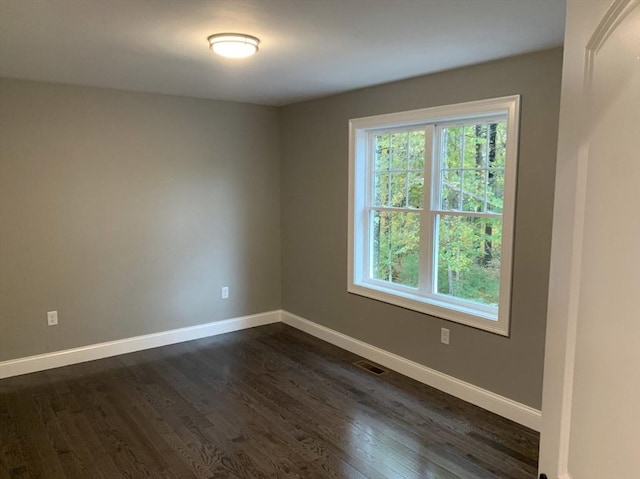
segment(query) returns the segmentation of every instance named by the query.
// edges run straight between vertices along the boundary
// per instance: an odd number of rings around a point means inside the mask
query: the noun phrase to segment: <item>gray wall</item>
[[[555,49],[356,91],[278,109],[261,106],[12,80],[0,80],[0,361],[15,358],[282,308],[311,320],[528,405],[540,408],[555,157],[562,51]],[[522,94],[519,179],[518,185],[511,337],[507,338],[346,293],[348,124],[350,118],[514,94]],[[59,310],[60,326],[46,327],[47,310]],[[451,328],[451,346],[439,344],[439,329]],[[231,299],[220,300],[220,286],[231,287]]]
[[[541,400],[546,310],[562,53],[560,48],[365,89],[327,98],[284,107],[280,112],[282,157],[281,168],[282,268],[282,308],[333,329],[533,407],[540,408]],[[347,293],[346,288],[347,256],[348,120],[352,118],[502,96],[522,94],[520,148],[513,278],[511,336],[507,338]],[[445,346],[439,343],[440,327],[451,328],[451,345]]]
[[[280,308],[279,143],[277,109],[267,107],[22,81],[0,80],[0,360],[14,358],[272,310]],[[56,327],[46,327],[47,310],[59,310],[60,325]],[[230,286],[230,300],[220,300],[220,287]]]

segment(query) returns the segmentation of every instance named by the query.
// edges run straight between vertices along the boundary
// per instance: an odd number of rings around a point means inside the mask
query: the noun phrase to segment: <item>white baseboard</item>
[[[280,310],[263,313],[161,332],[96,344],[60,351],[0,362],[0,379],[69,365],[172,344],[226,333],[268,324],[280,321]]]
[[[499,395],[492,392],[427,367],[320,325],[288,312],[282,311],[282,321],[286,324],[386,367],[435,388],[537,431],[540,431],[541,421],[541,411]]]
[[[282,321],[286,324],[421,382],[535,430],[540,431],[541,415],[540,411],[471,384],[460,380],[310,321],[288,312],[279,310],[214,322],[183,328],[44,354],[0,362],[0,379],[138,351],[226,333]]]

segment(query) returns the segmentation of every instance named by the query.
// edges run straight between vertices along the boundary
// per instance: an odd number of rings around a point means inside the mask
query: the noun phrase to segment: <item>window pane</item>
[[[408,192],[409,196],[408,201],[408,206],[412,208],[423,208],[424,188],[424,175],[423,170],[419,172],[410,172],[408,175]]]
[[[380,134],[375,135],[374,182],[374,206],[381,206],[403,208],[423,208],[424,199],[424,149],[425,133],[423,129],[416,131],[404,131]]]
[[[372,243],[373,249],[371,253],[372,263],[372,274],[375,279],[412,287],[418,287],[419,217],[420,213],[390,212],[372,211]]]
[[[466,125],[464,128],[464,168],[482,168],[486,167],[486,161],[488,145],[487,140],[487,124],[477,124],[475,125]]]
[[[440,208],[444,210],[459,210],[461,202],[461,170],[444,170],[440,173],[442,174],[441,183],[442,187],[441,192],[441,204]]]
[[[391,170],[406,170],[408,167],[408,132],[402,132],[400,133],[393,133],[390,135],[391,147]]]
[[[375,135],[375,170],[388,170],[390,167],[390,134],[383,134],[381,135]]]
[[[389,206],[389,173],[376,173],[375,175],[374,190],[375,200],[374,204],[377,206]]]
[[[488,172],[487,199],[487,210],[494,213],[503,213],[504,183],[504,170],[491,168]]]
[[[442,163],[441,168],[446,169],[444,168],[458,169],[462,167],[461,151],[462,147],[462,135],[464,128],[459,126],[449,127],[443,129],[442,143]]]
[[[489,145],[490,143],[489,152],[489,167],[503,168],[505,167],[506,153],[507,127],[505,122],[501,122],[496,124],[491,124],[489,132]]]
[[[444,210],[455,210],[469,212],[501,212],[504,193],[504,178],[503,167],[506,156],[506,122],[502,122],[470,124],[461,126],[442,127],[440,143],[442,150],[440,154],[440,169],[442,173],[440,179],[440,207]],[[453,174],[449,170],[458,169],[459,178],[452,178]],[[459,200],[455,199],[455,188],[460,188]]]
[[[460,216],[438,215],[437,222],[436,254],[437,258],[436,285],[434,292],[497,307],[499,301],[500,261],[502,237],[502,223],[501,219]]]
[[[407,183],[407,173],[403,172],[401,173],[394,173],[390,174],[391,188],[391,200],[388,206],[395,207],[406,207]]]
[[[486,169],[476,169],[474,170],[465,170],[463,173],[462,183],[463,187],[463,200],[462,211],[473,212],[485,212],[485,196],[486,174]]]
[[[409,137],[409,159],[408,168],[412,170],[417,170],[424,171],[424,156],[425,134],[424,130],[421,131],[413,131],[408,133]]]

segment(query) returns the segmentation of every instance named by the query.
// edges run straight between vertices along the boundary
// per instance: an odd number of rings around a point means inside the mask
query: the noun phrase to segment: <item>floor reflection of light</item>
[[[354,409],[350,414],[352,419],[348,425],[347,446],[347,453],[361,460],[381,474],[389,478],[413,477],[417,472],[422,479],[440,479],[444,477],[450,477],[450,473],[445,476],[446,472],[434,460],[436,456],[435,452],[431,450],[426,442],[412,437],[399,426],[390,426],[384,419],[380,420]]]

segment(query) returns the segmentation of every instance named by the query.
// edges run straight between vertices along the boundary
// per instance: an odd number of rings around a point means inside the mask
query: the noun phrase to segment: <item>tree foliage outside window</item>
[[[373,278],[412,287],[418,287],[418,255],[420,239],[420,218],[419,209],[423,208],[424,196],[424,147],[425,137],[424,130],[385,133],[375,136],[375,168],[374,173],[375,195],[374,206],[394,208],[403,208],[402,212],[372,210],[373,250]]]
[[[437,187],[439,191],[436,250],[437,264],[435,281],[438,293],[493,306],[498,305],[500,284],[500,254],[502,243],[502,222],[499,216],[503,209],[504,177],[506,153],[506,122],[476,123],[439,128],[439,175]],[[419,287],[420,212],[425,202],[425,130],[401,130],[376,134],[374,138],[374,208],[371,215],[371,227],[373,239],[373,278],[414,288]],[[496,217],[474,217],[473,213],[496,214]],[[448,215],[447,212],[468,213],[468,216]],[[399,211],[376,210],[375,207],[393,208]]]
[[[443,128],[441,132],[440,179],[440,209],[444,212],[437,217],[438,226],[437,257],[437,292],[497,307],[499,301],[500,271],[500,255],[502,244],[502,217],[474,217],[472,213],[502,213],[503,207],[505,162],[506,156],[506,121],[493,123],[473,124]],[[468,212],[467,216],[449,216],[445,211]]]

